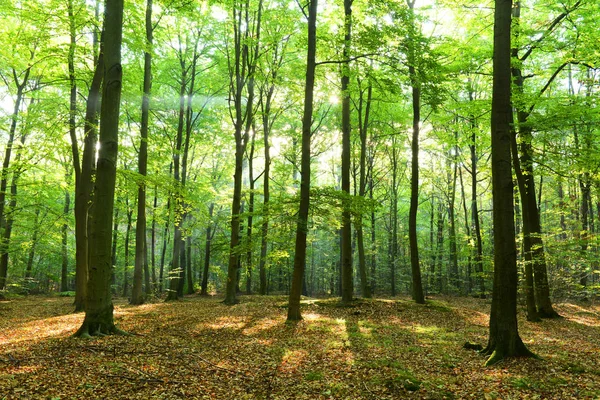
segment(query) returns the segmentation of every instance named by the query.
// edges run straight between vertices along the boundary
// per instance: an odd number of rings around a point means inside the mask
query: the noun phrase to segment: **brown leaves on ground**
[[[116,300],[115,317],[118,327],[141,336],[115,336],[85,340],[70,337],[82,323],[83,313],[71,314],[71,298],[31,298],[0,302],[0,399],[326,399],[473,398],[477,399],[554,398],[600,398],[600,307],[562,304],[555,307],[566,318],[533,323],[520,319],[521,336],[530,349],[544,360],[512,359],[490,368],[483,368],[484,357],[461,347],[466,341],[486,344],[489,303],[484,300],[457,298],[438,298],[419,306],[406,299],[360,300],[350,307],[338,307],[336,300],[307,300],[303,302],[303,322],[286,324],[285,297],[242,297],[239,305],[226,306],[213,298],[189,297],[180,302],[147,304],[135,307]]]

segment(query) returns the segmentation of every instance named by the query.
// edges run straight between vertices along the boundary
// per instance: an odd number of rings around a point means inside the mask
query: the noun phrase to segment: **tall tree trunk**
[[[156,212],[158,199],[157,192],[157,187],[155,184],[154,191],[154,195],[152,216],[151,233],[151,268],[153,287],[154,292],[158,292],[158,282],[156,274]],[[147,295],[151,293],[151,289],[147,290]]]
[[[96,147],[98,139],[97,128],[101,94],[101,88],[104,77],[104,46],[102,41],[98,47],[98,34],[95,28],[93,35],[95,69],[86,102],[86,109],[84,121],[84,146],[81,161],[81,174],[78,179],[76,175],[74,207],[76,248],[75,293],[74,307],[76,312],[84,310],[90,261],[90,255],[91,217],[93,210],[93,183],[95,171],[96,153]],[[73,154],[74,168],[79,163],[78,154]],[[96,20],[98,20],[99,6],[99,0],[96,4]]]
[[[342,257],[341,261],[342,277],[342,293],[341,302],[346,304],[352,301],[353,293],[353,278],[351,221],[350,206],[349,202],[350,196],[350,175],[351,153],[351,124],[350,119],[351,115],[350,104],[349,82],[350,78],[350,55],[352,24],[352,4],[353,0],[344,0],[344,17],[345,33],[343,51],[343,56],[344,62],[341,67],[342,73],[341,81],[342,101],[342,167],[341,171],[342,181],[342,192],[346,193],[342,201],[342,226],[341,247]]]
[[[542,236],[541,221],[540,214],[536,198],[535,179],[533,168],[532,146],[533,128],[528,122],[530,112],[522,107],[517,107],[517,118],[520,141],[519,150],[521,171],[516,171],[523,211],[524,250],[526,257],[526,262],[530,259],[535,287],[535,300],[540,317],[549,318],[559,317],[557,313],[553,308],[551,303],[544,246]],[[512,66],[511,72],[515,85],[516,93],[523,94],[524,79],[520,66],[531,53],[530,52],[525,56],[519,59],[518,46],[514,46],[511,50],[511,56],[515,61]],[[521,8],[520,1],[516,1],[513,9],[515,25],[518,30]],[[516,152],[513,157],[518,157]]]
[[[471,126],[472,132],[469,146],[471,158],[471,218],[475,243],[475,268],[478,275],[479,297],[485,298],[485,284],[483,268],[483,249],[479,215],[478,204],[478,192],[477,188],[478,184],[478,173],[477,164],[478,160],[476,142],[476,122],[473,116],[471,116]],[[473,101],[473,95],[470,91],[469,96],[470,101]]]
[[[141,139],[138,157],[138,171],[141,177],[138,188],[136,231],[135,259],[133,279],[132,294],[130,304],[137,305],[144,303],[144,298],[142,294],[142,274],[144,266],[147,266],[146,221],[146,186],[145,178],[147,174],[148,140],[148,131],[150,100],[152,77],[151,73],[152,61],[153,28],[152,19],[152,0],[147,0],[145,17],[146,39],[146,49],[144,55],[144,70],[140,133]],[[149,279],[147,279],[146,286],[146,293],[149,288]]]
[[[452,153],[448,160],[451,160],[452,175],[449,177],[451,181],[448,196],[448,212],[450,227],[449,238],[450,260],[450,265],[449,278],[451,290],[456,292],[460,287],[458,265],[457,243],[456,234],[456,209],[455,211],[457,179],[458,163],[457,157],[458,155],[458,150],[456,145],[454,145]],[[457,132],[455,132],[455,141],[458,141]]]
[[[459,179],[461,187],[461,197],[463,208],[464,216],[464,220],[467,242],[465,244],[468,249],[469,247],[469,243],[472,237],[470,228],[469,223],[469,214],[467,208],[467,201],[465,193],[462,169],[459,169]],[[469,253],[467,260],[467,267],[465,277],[465,293],[467,296],[471,293],[473,285],[472,274],[472,258],[471,256],[472,252]]]
[[[118,132],[121,88],[122,84],[121,49],[123,17],[123,0],[106,0],[105,9],[104,62],[105,72],[101,111],[100,141],[94,197],[96,204],[93,210],[90,253],[91,253],[84,322],[75,335],[81,337],[100,334],[121,333],[114,325],[112,298],[110,288],[112,267],[111,262],[111,229],[113,212],[118,148]]]
[[[392,183],[390,201],[390,236],[389,240],[390,256],[390,271],[391,297],[396,296],[396,267],[398,263],[398,223],[397,219],[398,195],[398,151],[396,147],[396,141],[394,137],[392,140],[391,152],[392,170]]]
[[[367,99],[363,100],[363,92],[360,91],[358,116],[359,120],[360,146],[359,179],[359,197],[364,198],[366,194],[367,175],[366,157],[367,159],[367,137],[369,125],[370,110],[372,98],[372,85],[369,83],[367,90]],[[372,298],[371,289],[368,282],[364,238],[363,216],[360,212],[356,218],[356,237],[359,259],[359,271],[361,286],[361,293],[364,298]],[[364,104],[364,115],[363,112],[363,102]]]
[[[511,101],[511,18],[512,0],[495,0],[492,115],[491,120],[492,159],[493,211],[494,246],[494,279],[491,312],[489,327],[490,332],[488,344],[483,352],[490,356],[485,365],[492,365],[509,356],[525,356],[532,355],[526,347],[519,336],[517,324],[517,274],[511,160],[511,116],[512,112]]]
[[[520,164],[517,146],[516,132],[511,132],[511,146],[513,166],[517,179],[523,212],[522,210],[523,232],[523,249],[525,284],[525,293],[527,312],[527,319],[530,321],[540,321],[540,316],[537,309],[534,289],[533,266],[533,255],[531,239],[532,239],[531,228],[531,216],[527,198],[527,191],[529,190],[526,186],[525,178]]]
[[[236,292],[238,288],[238,274],[239,260],[238,247],[240,239],[240,215],[243,166],[244,155],[249,139],[249,133],[253,123],[254,115],[254,73],[256,69],[259,53],[262,10],[262,0],[260,0],[255,22],[255,30],[246,28],[251,25],[249,19],[249,1],[240,6],[236,1],[233,8],[234,48],[234,56],[233,65],[230,65],[231,71],[230,93],[233,99],[234,107],[233,119],[234,125],[234,134],[236,146],[235,158],[234,189],[232,204],[230,252],[228,267],[228,275],[224,303],[230,305],[238,303]],[[252,39],[254,43],[254,48],[250,47],[249,35],[256,35]],[[247,96],[243,96],[245,87],[247,90]],[[243,110],[243,102],[247,106]]]
[[[171,265],[169,273],[169,287],[165,301],[179,300],[179,295],[178,291],[181,272],[180,268],[185,267],[180,265],[182,242],[182,237],[181,226],[184,218],[183,211],[184,206],[182,197],[183,188],[180,171],[181,165],[181,157],[183,141],[186,90],[187,84],[187,70],[183,54],[180,53],[181,81],[179,107],[179,115],[175,147],[173,155],[173,175],[175,183],[174,204],[174,222],[173,249]]]
[[[408,54],[409,70],[409,76],[411,81],[412,93],[413,122],[412,129],[412,140],[411,147],[412,151],[411,174],[411,195],[409,217],[409,231],[410,253],[412,280],[412,297],[415,302],[422,305],[425,301],[425,299],[422,288],[418,249],[417,224],[417,217],[419,193],[419,137],[420,123],[421,101],[421,92],[419,78],[417,77],[416,62],[416,50],[412,44]],[[410,29],[415,30],[414,11],[415,0],[406,0],[411,11],[411,25]]]
[[[22,171],[19,166],[22,154],[22,151],[27,132],[25,130],[21,135],[20,142],[20,146],[17,151],[14,164],[18,167],[12,172],[12,176],[10,190],[10,198],[8,212],[7,214],[4,210],[3,218],[0,222],[3,228],[3,233],[2,238],[0,241],[0,271],[3,271],[5,279],[7,276],[9,257],[9,251],[12,229],[14,221],[14,214],[16,210],[17,200],[17,183]]]
[[[293,277],[289,297],[287,321],[301,320],[300,300],[305,266],[308,223],[310,200],[311,162],[311,140],[316,61],[316,40],[317,0],[310,0],[308,7],[308,26],[307,59],[305,86],[304,107],[302,123],[301,179],[300,188],[300,202],[296,230]]]
[[[5,205],[8,182],[8,178],[11,155],[16,131],[17,123],[25,89],[29,78],[31,67],[29,67],[24,71],[23,80],[19,83],[17,72],[13,69],[12,71],[14,80],[17,90],[15,103],[10,124],[8,141],[6,145],[2,168],[0,175],[0,223],[4,223],[7,219],[5,215]],[[0,263],[0,290],[5,289],[8,269],[8,264]],[[0,247],[4,247],[4,243],[0,241]]]
[[[168,239],[169,227],[171,222],[170,219],[170,212],[169,212],[166,219],[164,227],[162,236],[163,240],[161,254],[158,286],[160,294],[163,291],[164,271],[165,262]],[[169,196],[167,201],[166,210],[170,211],[171,207],[171,196]],[[169,169],[169,175],[171,175],[173,168],[173,163],[171,162]]]

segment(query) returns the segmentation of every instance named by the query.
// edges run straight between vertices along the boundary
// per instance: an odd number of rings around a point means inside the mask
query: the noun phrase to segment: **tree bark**
[[[212,240],[214,235],[212,231],[213,225],[214,203],[210,203],[209,208],[209,220],[206,232],[205,247],[204,267],[202,277],[201,291],[201,295],[208,295],[208,283],[209,271],[211,256],[211,248]]]
[[[531,352],[527,349],[519,336],[517,322],[517,274],[511,160],[511,116],[512,112],[511,101],[511,18],[512,0],[495,0],[494,30],[493,77],[492,112],[491,121],[493,209],[494,251],[494,278],[492,302],[489,328],[490,332],[488,344],[483,352],[489,356],[486,365],[492,365],[509,356],[532,356]]]
[[[304,105],[302,124],[301,178],[300,187],[300,202],[296,230],[293,277],[290,291],[287,317],[288,321],[302,320],[300,305],[300,300],[305,266],[308,223],[310,200],[311,162],[311,140],[316,61],[316,40],[317,0],[311,0],[308,4],[308,30],[307,53]]]
[[[100,146],[97,164],[97,173],[94,198],[96,203],[93,212],[91,235],[89,280],[88,278],[85,320],[74,336],[83,337],[100,334],[123,333],[114,325],[112,297],[110,287],[112,267],[111,262],[111,229],[113,212],[118,151],[118,133],[121,89],[122,83],[121,49],[123,16],[123,0],[106,0],[105,9],[105,27],[104,82],[101,111]]]
[[[341,248],[342,256],[341,260],[342,280],[342,293],[341,302],[346,305],[352,301],[353,293],[353,280],[351,219],[350,206],[350,178],[351,148],[350,95],[349,91],[350,69],[350,54],[352,23],[352,4],[353,0],[344,0],[344,17],[345,32],[343,52],[343,56],[344,62],[341,67],[342,73],[341,81],[342,99],[342,155],[341,184],[344,195],[342,202],[342,225]]]
[[[412,280],[412,297],[415,302],[422,305],[425,301],[422,287],[419,261],[417,227],[417,219],[419,192],[419,137],[420,123],[421,101],[421,84],[417,76],[415,47],[412,44],[408,54],[409,68],[409,74],[412,90],[412,102],[413,114],[412,137],[411,148],[412,152],[411,173],[411,195],[409,215],[409,231],[410,253]],[[410,29],[415,30],[414,11],[414,4],[415,0],[407,0],[411,13],[411,25]]]
[[[145,301],[142,292],[142,274],[144,266],[147,265],[146,224],[146,186],[145,178],[147,174],[148,140],[148,132],[151,86],[152,82],[152,53],[153,35],[152,12],[152,0],[147,0],[145,17],[146,39],[146,49],[144,53],[144,67],[143,90],[141,113],[141,126],[140,133],[141,139],[138,157],[138,172],[141,176],[141,180],[138,184],[138,190],[136,230],[135,262],[133,279],[132,294],[130,304],[137,305],[141,304]],[[148,290],[149,283],[146,281],[146,289]]]

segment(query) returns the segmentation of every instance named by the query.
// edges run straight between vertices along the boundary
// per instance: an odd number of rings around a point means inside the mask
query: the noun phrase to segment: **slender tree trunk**
[[[420,83],[416,73],[416,57],[414,45],[409,51],[409,74],[411,82],[412,90],[413,124],[412,129],[412,141],[411,146],[412,152],[411,175],[411,195],[409,217],[409,231],[410,253],[412,280],[412,297],[415,302],[421,304],[425,303],[421,280],[421,274],[419,262],[417,228],[417,217],[419,193],[419,134],[420,126],[421,94]],[[414,14],[414,8],[415,0],[407,0],[412,15],[411,20],[411,28],[414,32],[415,27]]]
[[[184,125],[185,107],[185,99],[187,83],[187,68],[182,54],[180,54],[181,78],[179,109],[179,116],[175,147],[173,155],[173,175],[175,183],[174,204],[174,224],[173,247],[171,266],[169,273],[169,287],[165,301],[179,300],[179,295],[178,291],[181,272],[179,269],[185,267],[180,265],[182,238],[181,225],[184,219],[183,210],[183,206],[181,176],[180,172],[181,162],[180,160],[182,151]]]
[[[115,206],[114,213],[112,234],[111,253],[111,261],[112,265],[111,278],[112,291],[115,296],[116,294],[116,272],[115,274],[117,263],[117,246],[119,223],[119,208]]]
[[[27,264],[25,274],[25,278],[28,279],[32,278],[33,263],[35,255],[35,249],[37,244],[39,231],[38,229],[40,208],[36,208],[34,220],[34,228],[31,247],[29,251]],[[62,254],[61,281],[61,292],[68,291],[67,271],[65,262],[67,256],[65,239],[66,237],[66,231],[62,230],[66,224],[67,227],[66,221],[61,227],[61,232],[63,241]],[[68,191],[65,191],[65,200],[68,199]],[[66,207],[65,215],[69,211],[67,207]],[[66,200],[65,204],[67,204]]]
[[[293,277],[289,297],[287,321],[301,320],[300,300],[305,266],[308,223],[310,200],[311,162],[311,140],[316,59],[316,40],[317,0],[310,0],[308,7],[308,29],[307,60],[305,86],[304,107],[302,123],[301,179],[300,188],[300,202],[296,230]]]
[[[101,112],[100,143],[94,196],[96,204],[93,210],[90,265],[87,292],[85,320],[75,335],[81,337],[100,334],[121,333],[114,325],[112,297],[110,289],[111,267],[111,230],[114,201],[118,147],[118,132],[121,88],[122,84],[121,50],[123,11],[123,0],[106,0],[105,9],[105,42],[104,69],[105,73]]]
[[[129,290],[129,265],[130,237],[132,222],[133,208],[129,207],[128,201],[127,204],[128,209],[127,214],[127,221],[125,237],[124,246],[124,258],[123,281],[123,297],[127,297]]]
[[[236,3],[233,8],[234,48],[234,56],[233,65],[230,65],[231,73],[231,93],[235,110],[233,114],[235,143],[236,143],[234,180],[234,190],[232,204],[230,252],[228,267],[228,275],[224,303],[230,305],[238,303],[236,292],[238,288],[238,274],[239,260],[238,247],[240,240],[240,215],[243,166],[244,155],[249,139],[249,131],[252,126],[254,117],[254,73],[259,54],[262,7],[262,0],[260,0],[255,25],[255,30],[244,28],[250,26],[249,15],[249,3],[245,3],[245,10]],[[249,35],[255,34],[253,51],[251,51]],[[244,87],[247,87],[247,97],[243,98]],[[243,111],[243,102],[246,106]],[[242,20],[245,14],[245,21]]]
[[[342,201],[342,226],[341,247],[342,257],[341,261],[342,277],[342,293],[341,302],[346,304],[352,301],[353,293],[352,237],[352,233],[350,207],[349,201],[350,197],[350,175],[351,153],[351,124],[350,119],[351,115],[350,104],[349,84],[350,76],[350,54],[352,23],[352,4],[353,0],[344,0],[344,6],[345,16],[344,20],[345,30],[343,53],[344,62],[341,67],[342,73],[341,81],[342,101],[342,168],[341,172],[342,178],[342,192],[346,193]]]
[[[205,247],[204,269],[203,269],[201,289],[201,295],[208,295],[208,283],[209,271],[211,256],[211,246],[214,233],[212,232],[213,224],[212,220],[214,212],[214,203],[209,204],[209,221],[206,232]]]
[[[148,132],[151,86],[152,80],[151,70],[152,64],[153,26],[152,21],[152,0],[147,0],[146,7],[145,21],[146,33],[146,49],[144,55],[144,70],[141,123],[140,135],[141,139],[138,157],[138,171],[142,178],[140,182],[138,188],[136,231],[135,259],[132,292],[130,304],[137,305],[144,303],[144,298],[142,294],[142,276],[144,265],[147,269],[146,221],[146,185],[145,178],[147,174],[148,138]],[[146,281],[146,292],[149,288],[149,277]]]
[[[452,154],[450,156],[452,172],[449,194],[448,209],[448,213],[450,225],[449,239],[450,259],[450,265],[449,278],[451,290],[456,292],[460,287],[458,265],[457,243],[456,236],[456,212],[455,208],[456,198],[457,176],[458,165],[457,154],[458,150],[456,145],[454,145]],[[455,132],[455,141],[457,141],[457,132]]]
[[[475,253],[475,268],[478,275],[479,297],[485,298],[485,284],[483,268],[483,250],[478,205],[478,192],[477,188],[478,184],[478,173],[477,164],[478,160],[476,144],[476,124],[473,116],[472,118],[471,127],[472,131],[471,142],[469,145],[471,158],[471,217],[476,250]],[[470,94],[470,100],[473,100],[471,92]]]
[[[70,192],[66,188],[65,193],[64,206],[63,211],[65,219],[61,228],[61,233],[62,239],[61,243],[62,251],[61,258],[62,256],[61,275],[61,287],[60,291],[64,292],[68,291],[68,227],[67,216],[70,210]],[[39,214],[39,209],[36,209],[36,216],[35,221],[36,227],[34,231],[34,237],[32,243],[32,247],[28,262],[28,269],[32,270],[30,265],[33,261],[33,255],[37,238],[38,231],[37,226]],[[68,179],[70,174],[68,172],[66,178]]]
[[[28,82],[31,66],[25,70],[22,82],[19,82],[17,72],[13,69],[12,71],[14,80],[17,90],[15,104],[11,118],[8,141],[6,145],[2,167],[2,171],[0,173],[0,223],[4,223],[7,219],[4,211],[7,191],[9,169],[11,156],[18,119],[21,106],[23,99],[24,90]],[[0,262],[0,290],[5,289],[8,269],[8,263],[4,263]],[[0,242],[0,247],[4,247],[6,243]]]
[[[494,238],[494,279],[490,323],[490,332],[488,344],[483,353],[490,356],[485,365],[492,365],[509,356],[525,356],[532,355],[526,347],[519,336],[517,324],[517,274],[513,198],[513,189],[511,165],[511,116],[512,112],[510,91],[511,85],[511,18],[512,0],[495,0],[493,76],[492,115],[491,125],[492,147],[493,220]]]
[[[372,98],[372,86],[370,83],[367,89],[367,98],[364,102],[362,91],[360,94],[358,115],[359,121],[360,145],[359,182],[359,196],[364,198],[366,194],[367,175],[366,157],[367,159],[367,137],[369,125],[370,110]],[[372,298],[371,289],[368,282],[364,238],[363,215],[359,213],[356,219],[356,236],[359,259],[359,270],[361,286],[361,293],[364,298]],[[363,102],[365,103],[364,108],[365,108],[363,117]]]
[[[154,191],[153,210],[152,214],[151,235],[151,266],[152,280],[154,288],[154,292],[158,292],[158,282],[156,274],[156,213],[158,197],[157,196],[157,187],[155,184]],[[151,290],[147,290],[148,296],[151,292]]]

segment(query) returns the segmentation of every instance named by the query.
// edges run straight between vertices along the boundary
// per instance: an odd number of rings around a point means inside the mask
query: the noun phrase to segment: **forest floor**
[[[124,299],[115,299],[115,318],[119,327],[137,335],[82,339],[71,338],[83,320],[83,313],[72,313],[71,298],[31,297],[0,302],[0,399],[396,399],[409,398],[442,399],[446,398],[507,399],[525,398],[566,399],[600,398],[600,305],[557,304],[556,308],[565,318],[534,323],[519,319],[521,336],[528,347],[544,359],[510,359],[492,367],[482,367],[486,359],[474,351],[462,348],[466,341],[484,344],[487,339],[489,300],[446,297],[435,297],[425,305],[416,305],[407,298],[363,300],[350,307],[337,307],[337,299],[325,300],[305,299],[303,307],[304,320],[295,324],[286,324],[286,297],[241,296],[241,304],[224,306],[218,298],[192,297],[170,303],[157,302],[135,307],[127,305]]]

